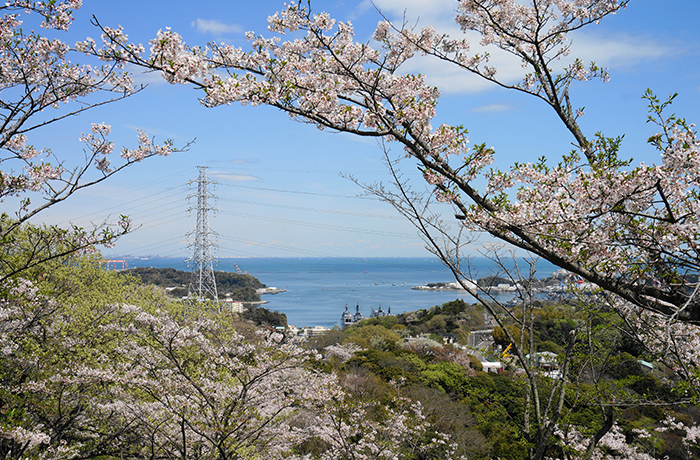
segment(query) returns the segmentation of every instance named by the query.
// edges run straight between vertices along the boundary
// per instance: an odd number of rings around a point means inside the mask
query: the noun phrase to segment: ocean
[[[392,314],[425,309],[457,299],[470,303],[475,300],[463,291],[418,291],[410,288],[430,283],[449,282],[455,281],[452,274],[437,258],[257,258],[219,259],[215,271],[237,272],[237,266],[242,271],[254,276],[267,286],[287,290],[277,294],[267,294],[260,297],[267,302],[263,307],[287,314],[288,323],[299,327],[310,326],[325,326],[331,328],[339,323],[341,315],[347,304],[353,314],[358,304],[362,314],[367,317],[381,306],[385,313],[390,309]],[[170,268],[189,271],[184,258],[138,258],[126,257],[129,268],[141,267]],[[494,263],[486,258],[476,258],[471,261],[473,279],[497,274]],[[557,269],[550,264],[540,260],[536,277],[545,278]],[[502,294],[499,300],[508,301],[510,294]]]

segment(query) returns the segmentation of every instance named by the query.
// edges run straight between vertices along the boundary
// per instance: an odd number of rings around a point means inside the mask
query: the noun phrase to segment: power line
[[[277,192],[284,193],[317,196],[354,199],[369,200],[376,201],[380,201],[379,199],[372,197],[367,196],[347,195],[341,195],[325,193],[316,192],[300,191],[259,187],[246,186],[235,184],[223,184],[224,186],[256,190]]]
[[[234,202],[236,203],[278,208],[299,210],[327,214],[334,214],[361,217],[375,218],[393,220],[404,220],[403,217],[395,215],[388,215],[368,213],[364,213],[349,211],[328,209],[304,207],[300,206],[293,206],[286,204],[268,203],[218,197],[220,201]]]
[[[177,208],[178,196],[184,196],[182,185],[172,186],[172,178],[183,176],[180,172],[147,184],[142,187],[134,187],[129,190],[135,193],[147,190],[155,183],[168,183],[168,188],[152,193],[143,193],[137,198],[90,213],[84,213],[70,221],[81,222],[115,211],[129,215],[137,226],[132,233],[139,234],[151,229],[178,223],[181,219],[178,212],[173,212]],[[420,239],[415,234],[386,231],[382,225],[374,229],[353,228],[337,225],[279,218],[275,213],[271,216],[258,215],[266,213],[245,214],[228,211],[218,211],[227,215],[247,219],[253,219],[285,225],[295,225],[299,226],[401,238]],[[271,202],[248,200],[241,200],[233,198],[218,198],[233,203],[239,203],[260,208],[265,207],[308,212],[374,219],[403,221],[400,216],[377,213],[352,211],[341,205],[332,209],[309,206],[300,206]],[[325,193],[279,188],[262,187],[233,184],[223,184],[229,187],[278,193],[283,194],[341,198],[380,201],[373,197]],[[100,203],[103,198],[85,201]],[[161,247],[158,243],[141,247]],[[126,198],[133,194],[121,195]],[[69,213],[60,212],[64,216]],[[56,208],[56,213],[62,211]],[[69,209],[76,209],[76,205]]]
[[[139,194],[139,197],[127,202],[105,208],[103,208],[99,211],[76,218],[75,220],[85,218],[90,215],[98,213],[103,214],[115,209],[120,208],[136,203],[141,203],[152,197],[181,188],[183,184],[175,187],[170,187],[160,191],[147,195]],[[64,202],[61,207],[47,210],[43,215],[49,216],[56,213],[64,214],[73,209],[83,208],[87,205],[99,202],[103,202],[105,198],[99,197],[94,197],[91,199],[81,199],[79,205],[76,201],[71,201],[72,205],[67,206]],[[135,192],[148,188],[163,182],[172,183],[172,177],[181,177],[184,173],[177,173],[163,177],[158,180],[148,182],[148,187],[143,187],[131,190]]]
[[[173,247],[173,249],[168,251],[158,251],[158,256],[165,256],[169,254],[175,254],[179,253],[181,256],[183,252],[182,244],[181,243],[183,238],[180,236],[160,241],[156,243],[148,244],[140,247],[139,250],[150,250]],[[140,255],[146,255],[145,253]]]
[[[279,223],[298,225],[317,228],[346,231],[351,232],[370,234],[388,236],[393,236],[405,238],[420,238],[418,236],[402,233],[377,230],[362,229],[339,226],[328,224],[319,224],[307,222],[303,222],[286,219],[273,218],[239,213],[235,213],[227,211],[219,211],[221,214],[267,221]]]

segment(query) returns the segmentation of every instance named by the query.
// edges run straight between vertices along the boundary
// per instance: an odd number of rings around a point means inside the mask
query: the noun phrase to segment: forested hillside
[[[168,294],[176,298],[187,296],[187,288],[191,278],[191,273],[169,268],[139,267],[120,272],[126,274],[137,276],[143,283],[168,288]],[[267,286],[251,275],[216,271],[215,276],[218,294],[222,298],[228,294],[233,300],[247,302],[256,302],[261,300],[256,290]]]
[[[344,357],[329,360],[324,366],[342,375],[347,388],[358,398],[379,399],[392,392],[398,381],[403,395],[419,401],[428,421],[458,444],[458,453],[470,459],[530,459],[537,442],[531,427],[533,412],[561,404],[554,413],[561,429],[541,446],[547,458],[668,459],[699,458],[694,429],[700,422],[700,411],[695,403],[695,385],[680,378],[671,360],[653,353],[647,345],[633,338],[629,327],[611,312],[594,312],[587,303],[569,301],[555,302],[537,302],[527,310],[519,307],[502,313],[502,320],[513,336],[525,339],[517,343],[509,342],[500,326],[492,329],[492,345],[478,351],[465,347],[471,329],[484,329],[482,308],[458,300],[424,310],[363,320],[342,331],[338,329],[311,341],[310,346],[323,353],[327,360],[335,355]],[[529,370],[522,367],[506,348],[524,346],[524,353],[532,357]],[[485,361],[499,361],[505,370],[501,373],[485,373],[477,354]],[[597,454],[591,457],[585,454],[589,440],[599,435]],[[584,337],[576,333],[581,324],[590,324],[591,332]],[[446,334],[458,340],[454,345],[445,343]],[[529,311],[524,330],[522,312]],[[340,346],[354,352],[342,354]],[[578,343],[571,347],[572,334]]]

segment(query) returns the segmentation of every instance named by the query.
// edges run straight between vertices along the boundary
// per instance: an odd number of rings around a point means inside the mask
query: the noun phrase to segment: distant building
[[[457,339],[456,335],[452,334],[444,334],[443,337],[443,342],[446,344],[455,344]]]
[[[484,372],[493,373],[498,373],[502,374],[503,372],[503,367],[501,362],[487,362],[489,361],[483,362],[482,360],[481,365],[482,363],[482,368]]]
[[[232,312],[237,313],[243,313],[246,309],[243,304],[243,302],[237,301],[232,300],[229,296],[219,301],[221,305],[225,306],[226,309]]]
[[[308,338],[317,337],[323,335],[329,332],[331,330],[327,327],[321,326],[315,326],[311,327],[306,327],[304,330]]]
[[[328,328],[323,326],[301,327],[297,327],[293,325],[289,325],[284,329],[284,333],[287,338],[293,342],[298,343],[302,343],[311,338],[320,336],[326,334],[331,330]]]
[[[555,379],[559,378],[561,375],[559,368],[558,355],[554,353],[546,351],[535,353],[534,360],[535,366],[542,370],[544,376]],[[526,355],[526,359],[530,360],[530,354]]]

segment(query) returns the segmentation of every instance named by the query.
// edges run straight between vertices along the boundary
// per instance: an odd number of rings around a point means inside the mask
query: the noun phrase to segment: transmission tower
[[[188,298],[196,297],[199,301],[208,297],[218,302],[217,291],[213,266],[215,260],[212,256],[211,249],[214,245],[209,236],[217,234],[209,229],[208,216],[208,211],[217,211],[209,205],[208,200],[216,197],[209,192],[208,185],[217,183],[207,178],[206,173],[208,167],[198,166],[199,175],[196,180],[188,182],[188,186],[197,183],[197,193],[188,196],[188,201],[192,198],[197,197],[197,206],[188,208],[188,212],[197,210],[197,225],[194,231],[186,235],[194,240],[188,246],[193,248],[193,256],[186,261],[192,268],[191,278],[188,288]]]

